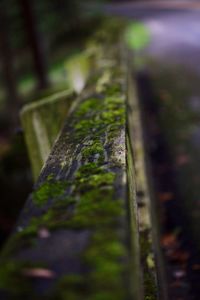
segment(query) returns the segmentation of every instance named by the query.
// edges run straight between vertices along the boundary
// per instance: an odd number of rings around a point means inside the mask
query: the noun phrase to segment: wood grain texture
[[[97,73],[88,84],[87,88],[75,101],[65,125],[59,137],[54,146],[34,188],[22,212],[14,232],[1,254],[0,287],[0,293],[1,299],[46,299],[51,300],[77,299],[106,300],[139,299],[140,272],[139,267],[135,262],[139,260],[138,253],[133,248],[138,246],[137,227],[135,205],[135,194],[130,195],[127,179],[126,116],[126,69],[121,54],[121,48],[118,41],[110,47],[101,49],[98,62],[99,66]],[[131,223],[135,224],[134,232],[131,231]],[[133,211],[130,215],[130,206]]]

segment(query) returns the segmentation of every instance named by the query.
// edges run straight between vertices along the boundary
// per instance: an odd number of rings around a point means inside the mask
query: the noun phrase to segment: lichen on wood
[[[119,48],[117,43],[112,51],[104,52],[101,60],[108,63],[98,70],[95,85],[93,80],[88,82],[88,90],[78,97],[62,131],[52,150],[46,163],[21,215],[14,233],[11,237],[1,256],[2,267],[0,275],[0,294],[2,299],[20,297],[31,299],[61,299],[117,300],[138,298],[131,287],[134,283],[132,273],[138,274],[138,270],[132,269],[129,230],[126,169],[126,97],[125,93],[126,79],[123,66],[119,66]],[[1,281],[6,274],[7,281]],[[14,288],[10,282],[17,282]],[[22,290],[22,286],[29,287]]]

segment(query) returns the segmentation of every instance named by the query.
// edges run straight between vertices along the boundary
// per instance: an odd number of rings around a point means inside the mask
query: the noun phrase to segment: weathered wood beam
[[[26,142],[31,163],[32,170],[33,176],[36,181],[44,164],[49,155],[53,145],[66,119],[70,109],[72,101],[74,98],[74,93],[68,89],[67,90],[54,94],[42,100],[33,102],[33,103],[25,105],[21,112],[21,120],[25,135]]]
[[[1,299],[93,299],[140,299],[140,294],[142,290],[140,279],[139,255],[135,200],[135,194],[128,188],[126,156],[127,152],[126,139],[127,135],[126,126],[126,67],[121,59],[119,42],[102,51],[99,60],[99,70],[89,85],[87,91],[77,98],[60,136],[56,142],[34,188],[22,212],[15,230],[1,255],[0,288]]]
[[[12,299],[20,299],[77,300],[81,299],[98,300],[124,300],[157,299],[157,282],[154,258],[153,237],[151,222],[151,208],[149,196],[149,189],[146,174],[142,132],[138,102],[130,72],[131,66],[127,67],[128,59],[119,39],[119,24],[116,30],[116,22],[113,30],[111,26],[97,33],[91,56],[96,60],[85,89],[74,100],[64,127],[55,143],[32,192],[22,212],[15,229],[0,257],[0,296],[1,300]],[[23,118],[38,109],[35,105],[22,113]],[[46,131],[50,125],[45,124]]]
[[[158,222],[154,200],[154,195],[149,163],[147,157],[146,150],[145,135],[143,125],[143,119],[142,108],[138,98],[137,87],[133,68],[129,68],[128,77],[128,112],[127,116],[128,120],[128,132],[129,146],[128,153],[129,160],[133,159],[135,161],[131,164],[134,166],[133,175],[136,187],[136,192],[135,201],[137,206],[138,220],[137,220],[139,231],[139,239],[140,261],[142,270],[141,275],[142,273],[144,299],[160,299],[165,300],[167,295],[166,290],[166,281],[162,255],[159,243],[159,235]]]

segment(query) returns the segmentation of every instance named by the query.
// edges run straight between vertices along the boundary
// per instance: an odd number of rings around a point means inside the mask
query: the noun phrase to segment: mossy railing
[[[151,229],[149,225],[149,210],[145,204],[145,218],[139,213],[138,204],[137,176],[135,176],[135,160],[132,154],[134,137],[127,132],[127,85],[128,71],[126,53],[121,45],[119,34],[115,35],[115,39],[109,39],[104,31],[97,34],[93,55],[96,55],[97,65],[84,90],[74,101],[64,127],[55,143],[30,196],[22,212],[15,229],[0,257],[0,299],[28,299],[69,300],[82,299],[95,300],[156,299],[157,297],[151,236]],[[142,256],[144,264],[140,263]],[[142,230],[144,235],[139,235]]]
[[[21,112],[21,119],[25,134],[25,138],[31,162],[32,171],[34,179],[37,179],[42,168],[50,152],[56,138],[64,123],[70,108],[74,95],[72,91],[67,90],[57,93],[42,100],[25,105]]]

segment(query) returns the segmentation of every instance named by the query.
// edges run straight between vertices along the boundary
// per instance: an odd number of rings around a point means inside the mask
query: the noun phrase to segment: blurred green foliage
[[[146,26],[142,23],[138,22],[133,22],[135,23],[130,23],[130,24],[127,28],[125,35],[125,38],[126,42],[130,48],[137,51],[137,50],[141,50],[147,46],[149,46],[148,45],[150,41],[150,34]]]
[[[55,80],[55,74],[54,70],[57,65],[64,62],[68,56],[76,50],[78,53],[84,41],[88,34],[92,33],[95,27],[101,18],[101,4],[104,0],[90,0],[86,1],[74,0],[59,0],[55,1],[43,0],[44,1],[36,0],[27,0],[30,4],[34,19],[34,23],[37,33],[38,42],[42,50],[43,56],[47,65],[48,76],[51,84],[57,84],[57,79]],[[37,87],[37,79],[34,74],[33,56],[31,52],[29,36],[27,33],[27,25],[23,13],[23,0],[0,0],[0,8],[6,16],[7,23],[4,30],[8,38],[12,54],[12,64],[15,75],[18,91],[21,97],[25,99],[32,99],[39,98],[33,93]],[[4,74],[1,67],[1,62],[4,58],[0,56],[0,103],[4,104],[7,100],[5,96],[5,87]],[[60,70],[56,70],[56,76],[65,80],[66,75],[61,66]]]

